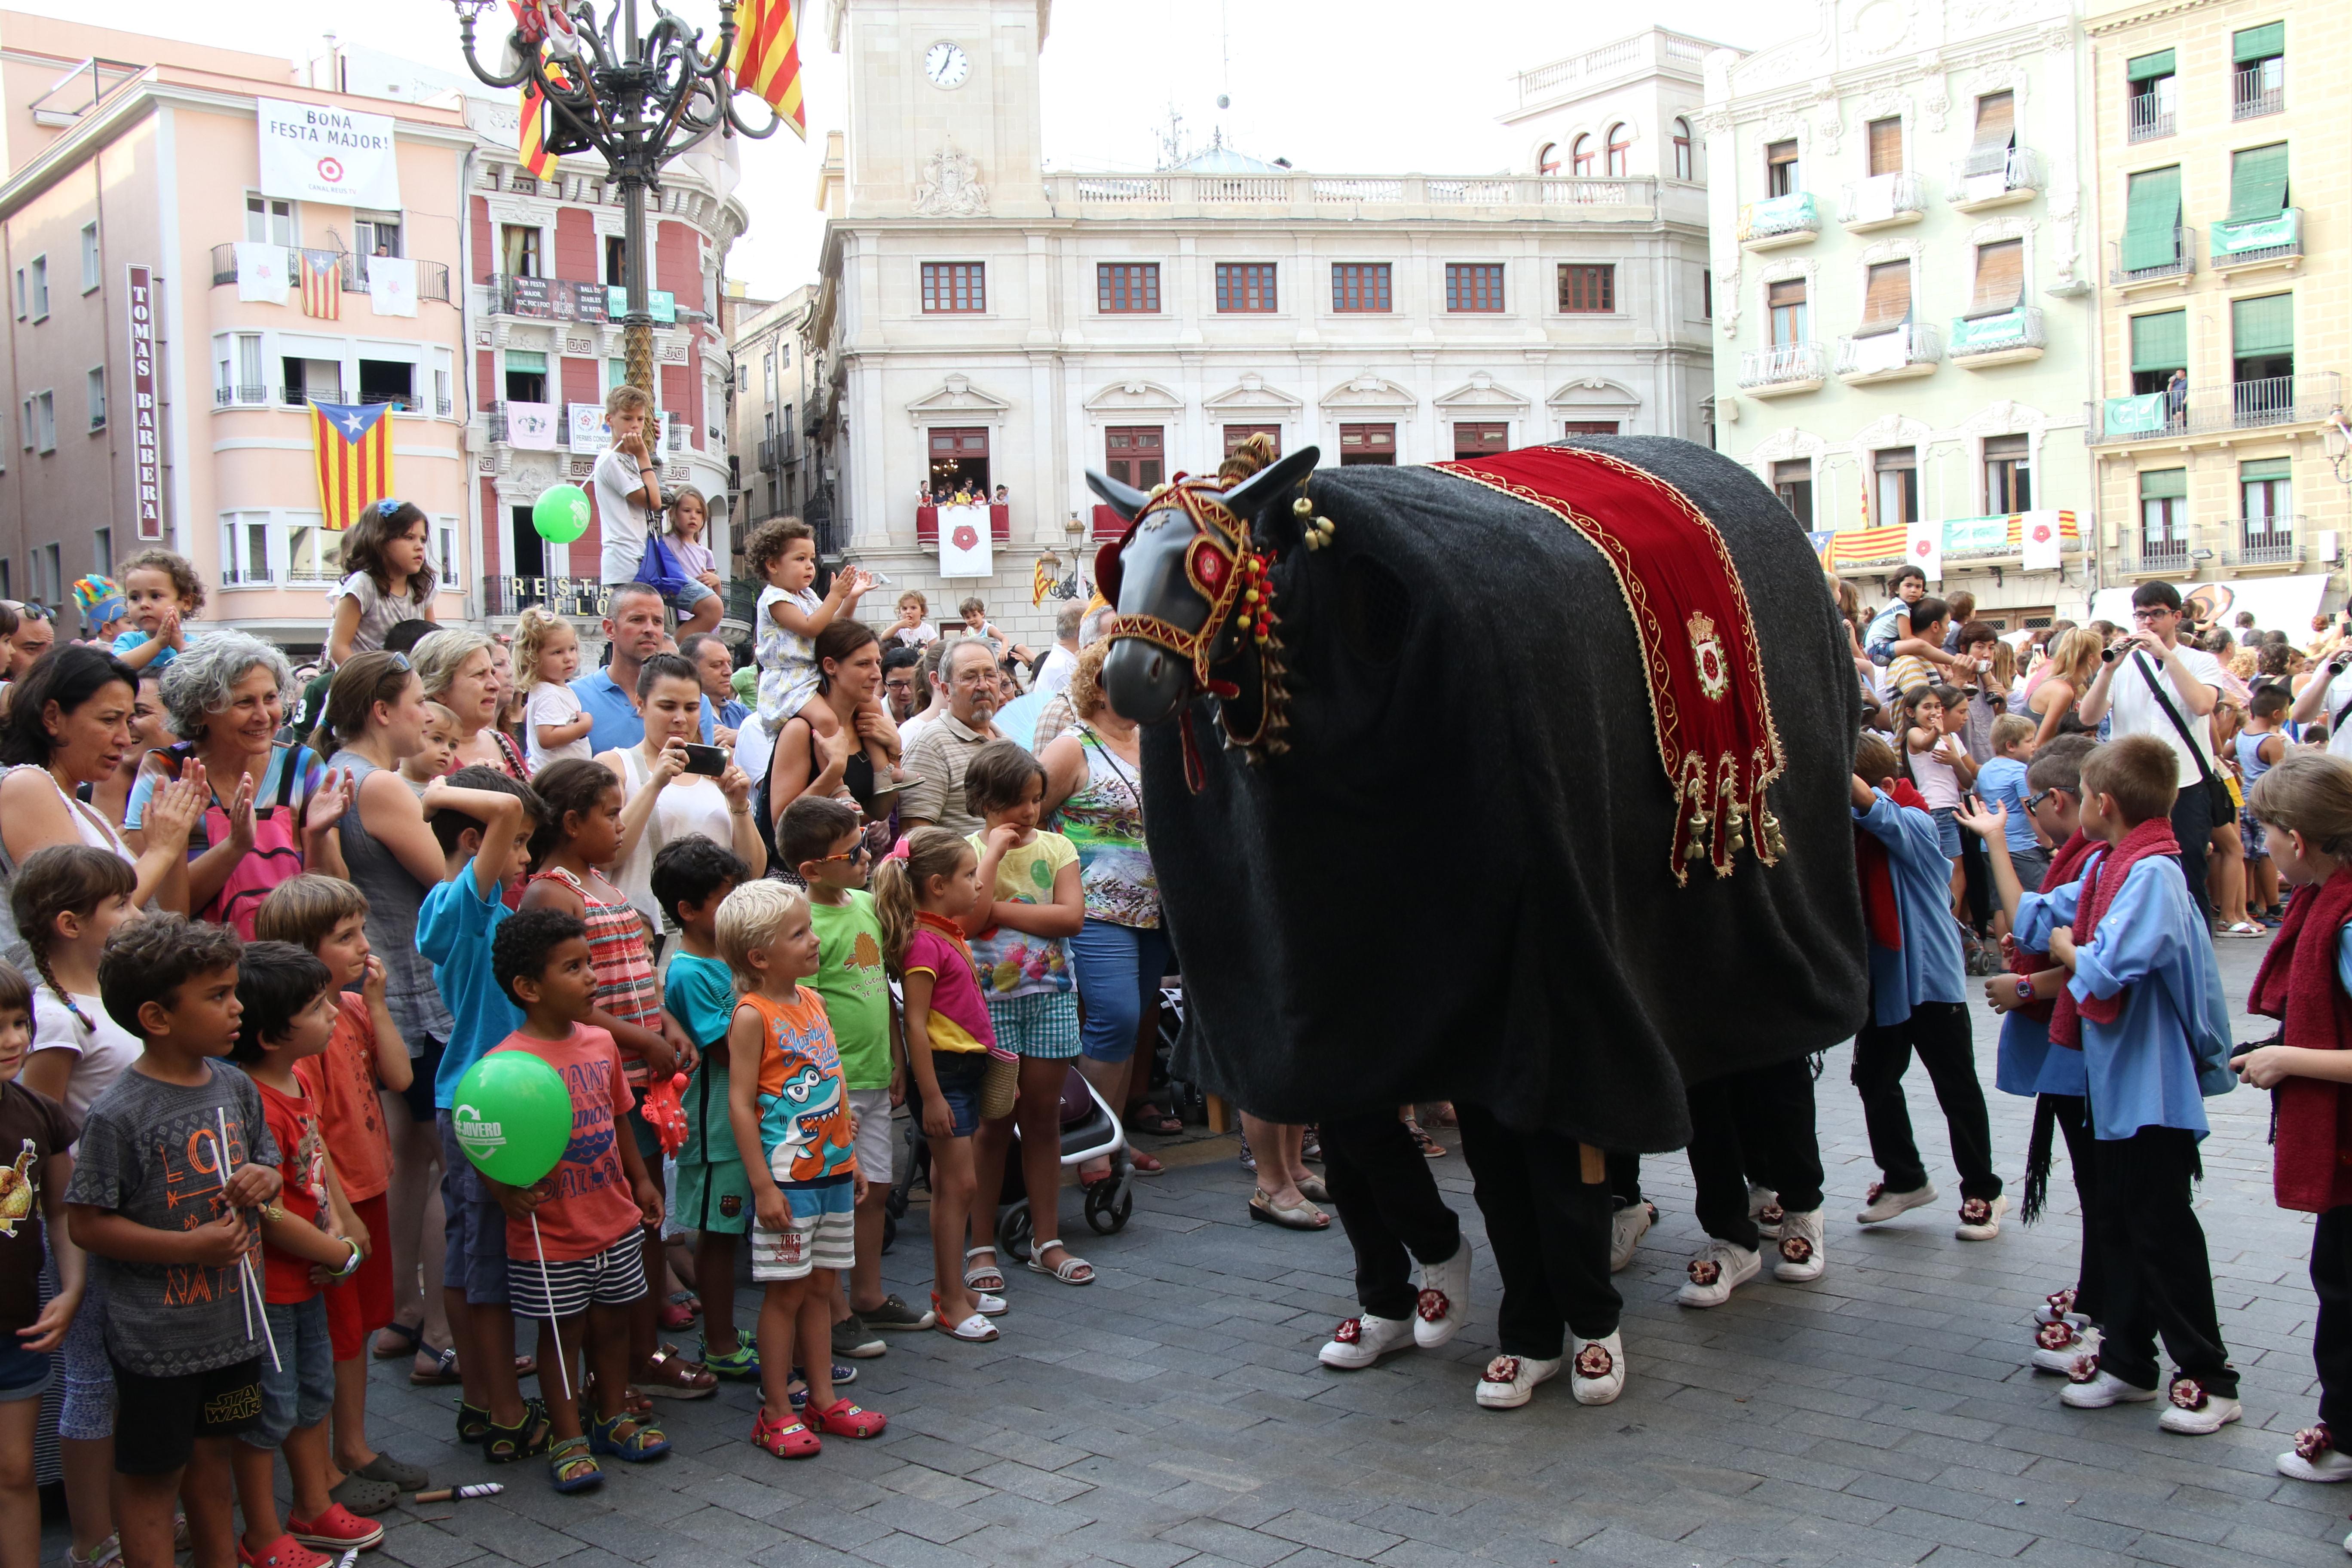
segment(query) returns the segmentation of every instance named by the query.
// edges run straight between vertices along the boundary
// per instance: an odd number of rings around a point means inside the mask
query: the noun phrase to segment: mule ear
[[[1299,529],[1291,510],[1293,501],[1307,493],[1306,481],[1319,459],[1319,448],[1309,445],[1291,453],[1244,480],[1223,495],[1224,504],[1263,538],[1285,547],[1297,539]]]
[[[1115,611],[1118,607],[1121,584],[1123,579],[1122,556],[1125,540],[1124,536],[1102,545],[1097,553],[1094,566],[1096,591]]]
[[[1087,470],[1086,479],[1089,489],[1129,523],[1133,522],[1150,502],[1150,493],[1137,489],[1097,471]]]

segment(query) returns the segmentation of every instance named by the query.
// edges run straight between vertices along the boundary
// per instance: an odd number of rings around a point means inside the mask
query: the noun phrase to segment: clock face
[[[932,45],[925,58],[925,73],[934,84],[945,90],[960,87],[969,76],[970,58],[961,47],[951,42],[942,41]]]

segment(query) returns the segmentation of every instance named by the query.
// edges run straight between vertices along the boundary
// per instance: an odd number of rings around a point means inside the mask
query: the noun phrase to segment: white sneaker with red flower
[[[1658,1218],[1654,1205],[1646,1202],[1637,1202],[1616,1209],[1612,1216],[1612,1226],[1610,1269],[1612,1274],[1621,1271],[1630,1265],[1639,1242]]]
[[[1385,1355],[1410,1347],[1414,1343],[1413,1320],[1391,1320],[1368,1314],[1344,1320],[1335,1331],[1333,1337],[1318,1352],[1319,1363],[1336,1369],[1354,1370],[1370,1366]]]
[[[1856,1215],[1857,1223],[1866,1225],[1884,1223],[1907,1211],[1934,1202],[1937,1194],[1932,1183],[1927,1183],[1915,1189],[1900,1192],[1889,1191],[1885,1182],[1874,1183],[1866,1193],[1865,1205]]]
[[[2080,1315],[2071,1315],[2061,1321],[2042,1324],[2035,1332],[2035,1348],[2030,1361],[2034,1370],[2067,1375],[2081,1356],[2098,1354],[2102,1341],[2101,1331]]]
[[[2210,1435],[2242,1418],[2242,1407],[2236,1396],[2212,1394],[2198,1379],[2185,1375],[2175,1378],[2169,1388],[2167,1405],[2158,1424],[2166,1431],[2185,1435]]]
[[[1775,1191],[1752,1183],[1748,1186],[1748,1217],[1757,1224],[1760,1234],[1767,1239],[1779,1239],[1785,1214]]]
[[[1818,1208],[1785,1214],[1777,1245],[1778,1258],[1773,1268],[1775,1279],[1786,1282],[1810,1282],[1821,1279],[1826,1268],[1824,1212]]]
[[[2279,1456],[2275,1463],[2278,1472],[2288,1478],[2309,1482],[2332,1483],[2352,1479],[2352,1458],[2336,1448],[2328,1426],[2323,1422],[2296,1432],[2293,1449]]]
[[[1485,1408],[1502,1409],[1516,1408],[1528,1403],[1535,1386],[1554,1377],[1563,1364],[1562,1358],[1537,1359],[1504,1354],[1493,1358],[1485,1369],[1475,1393],[1476,1405]]]
[[[2068,1369],[2069,1386],[2061,1391],[2061,1402],[2072,1408],[2084,1409],[2104,1408],[2121,1403],[2147,1403],[2157,1398],[2155,1389],[2140,1389],[2101,1369],[2097,1354],[2079,1354]]]
[[[2008,1205],[2006,1195],[2000,1195],[1989,1200],[1979,1198],[1967,1198],[1960,1206],[1955,1236],[1964,1241],[1989,1241],[1998,1237],[2001,1216]]]
[[[1621,1394],[1626,1375],[1621,1332],[1613,1331],[1603,1339],[1589,1340],[1570,1336],[1571,1394],[1578,1404],[1591,1405],[1608,1405]]]
[[[1421,1349],[1438,1349],[1449,1342],[1458,1331],[1468,1309],[1472,1246],[1467,1235],[1462,1237],[1453,1256],[1439,1264],[1423,1264],[1412,1325],[1413,1339]]]
[[[2048,1324],[2064,1318],[2074,1317],[2077,1293],[2074,1288],[2069,1287],[2047,1295],[2043,1304],[2035,1310],[2034,1318],[2038,1324]]]
[[[1755,1278],[1761,1267],[1760,1252],[1718,1238],[1709,1238],[1699,1254],[1686,1265],[1687,1279],[1677,1292],[1677,1304],[1696,1308],[1712,1308],[1724,1303],[1737,1286]]]

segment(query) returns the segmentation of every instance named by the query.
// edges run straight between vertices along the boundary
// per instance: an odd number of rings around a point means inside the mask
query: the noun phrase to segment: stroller
[[[1110,1161],[1110,1174],[1084,1187],[1084,1215],[1092,1230],[1108,1236],[1123,1229],[1133,1211],[1133,1169],[1119,1117],[1074,1067],[1064,1079],[1060,1165],[1071,1169],[1102,1158]],[[1017,1123],[999,1195],[998,1246],[1017,1260],[1028,1260],[1033,1227],[1020,1159]],[[929,1184],[929,1152],[912,1098],[903,1133],[909,1147],[902,1176],[894,1185],[886,1206],[884,1249],[895,1243],[898,1223],[907,1213],[912,1190],[918,1180]]]

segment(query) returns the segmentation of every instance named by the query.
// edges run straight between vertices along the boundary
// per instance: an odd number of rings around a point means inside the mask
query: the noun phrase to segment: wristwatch
[[[2015,982],[2017,997],[2021,1002],[2029,1002],[2033,1000],[2033,987],[2031,976],[2019,976]]]

